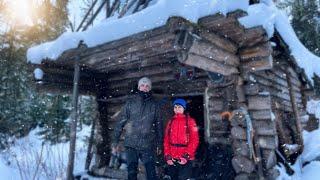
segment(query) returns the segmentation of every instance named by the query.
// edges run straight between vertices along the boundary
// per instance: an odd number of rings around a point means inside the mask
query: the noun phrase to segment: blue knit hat
[[[175,105],[181,105],[185,110],[187,107],[187,103],[184,99],[178,98],[180,99],[176,99],[173,103],[173,107]]]

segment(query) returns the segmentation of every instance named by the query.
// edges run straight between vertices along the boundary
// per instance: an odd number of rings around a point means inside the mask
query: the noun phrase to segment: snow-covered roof
[[[309,52],[299,40],[294,32],[286,15],[273,4],[272,0],[263,0],[258,4],[250,5],[248,0],[163,0],[158,0],[155,4],[137,13],[119,19],[115,17],[104,20],[97,25],[83,32],[67,32],[63,34],[55,40],[35,46],[29,49],[27,53],[27,61],[36,64],[40,64],[43,59],[48,59],[55,60],[66,50],[76,48],[81,39],[88,47],[92,47],[125,37],[141,32],[153,29],[165,25],[169,17],[176,16],[182,17],[192,22],[197,23],[198,19],[202,17],[219,13],[225,14],[239,9],[247,12],[248,16],[239,18],[239,22],[247,28],[262,25],[271,38],[275,28],[289,48],[298,65],[305,70],[306,74],[311,81],[314,73],[320,76],[320,58]]]

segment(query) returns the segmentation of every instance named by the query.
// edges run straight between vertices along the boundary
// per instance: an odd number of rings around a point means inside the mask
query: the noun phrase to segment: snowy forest
[[[1,179],[23,180],[68,179],[126,179],[127,167],[122,153],[114,155],[111,139],[120,113],[128,95],[136,93],[139,79],[147,75],[152,81],[152,91],[164,120],[172,115],[172,100],[183,97],[187,100],[189,114],[195,118],[199,131],[199,145],[190,179],[309,179],[319,179],[320,161],[320,6],[320,0],[129,0],[0,0],[0,167]],[[156,160],[157,172],[161,180],[167,178],[165,171],[167,165],[161,151]],[[138,179],[145,179],[146,171],[140,161]],[[77,57],[80,63],[80,82],[76,82]],[[284,17],[289,26],[278,23]],[[274,83],[275,77],[280,79],[279,88]],[[115,157],[118,164],[111,164]],[[205,28],[217,28],[209,32]]]

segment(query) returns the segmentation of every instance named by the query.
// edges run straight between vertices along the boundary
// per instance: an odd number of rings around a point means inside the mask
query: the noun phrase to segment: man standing
[[[162,146],[163,136],[162,137],[163,129],[162,122],[159,117],[159,108],[154,100],[150,91],[152,86],[149,78],[144,77],[139,80],[138,85],[138,89],[139,91],[135,94],[129,97],[121,111],[119,115],[117,124],[114,130],[114,136],[112,146],[112,150],[115,151],[117,150],[118,142],[124,126],[126,125],[126,132],[124,141],[124,145],[126,149],[127,154],[128,172],[128,180],[136,180],[137,178],[138,161],[140,158],[145,167],[148,180],[154,180],[158,179],[155,168],[155,149]]]

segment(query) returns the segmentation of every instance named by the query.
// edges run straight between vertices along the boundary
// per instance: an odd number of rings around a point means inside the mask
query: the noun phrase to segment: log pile
[[[232,146],[234,154],[233,158],[232,159],[232,165],[235,170],[237,174],[236,178],[234,179],[249,179],[249,177],[255,176],[257,177],[255,172],[253,171],[256,171],[256,165],[253,159],[252,154],[252,148],[251,150],[249,144],[253,145],[252,139],[248,139],[247,132],[248,134],[248,128],[246,120],[244,111],[240,110],[234,110],[232,113],[233,115],[231,119],[231,123],[232,127],[231,130]]]

